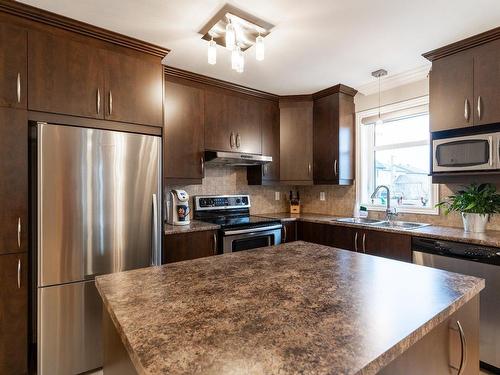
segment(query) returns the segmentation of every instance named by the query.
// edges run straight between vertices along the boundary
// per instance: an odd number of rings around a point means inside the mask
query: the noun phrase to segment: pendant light
[[[208,64],[213,65],[217,64],[216,63],[217,52],[216,49],[216,43],[213,39],[213,36],[212,38],[208,44],[207,59],[208,57]]]
[[[226,46],[229,50],[233,50],[235,48],[236,40],[236,35],[234,26],[232,23],[230,17],[229,19],[226,28],[225,38]]]
[[[372,72],[372,76],[378,78],[378,120],[376,121],[376,125],[381,125],[383,124],[383,120],[382,120],[380,111],[381,109],[381,90],[380,81],[381,77],[385,76],[387,75],[387,71],[383,69],[379,69],[379,70]]]
[[[240,46],[237,47],[238,55],[238,63],[236,71],[239,73],[243,73],[244,69],[244,56],[243,51],[242,51]]]
[[[259,32],[258,38],[257,36],[255,44],[256,50],[256,60],[259,61],[260,61],[264,60],[265,52],[264,39]]]
[[[231,53],[231,67],[233,70],[237,70],[238,69],[239,61],[239,50],[238,52],[239,47],[237,47],[233,49]]]

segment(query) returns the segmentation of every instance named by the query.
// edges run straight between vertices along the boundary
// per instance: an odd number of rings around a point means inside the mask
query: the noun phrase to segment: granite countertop
[[[177,226],[166,224],[164,226],[164,235],[183,233],[195,232],[199,231],[214,230],[220,229],[220,226],[218,225],[205,222],[196,220],[191,220],[189,225]]]
[[[233,373],[258,374],[375,374],[476,295],[484,286],[484,280],[468,276],[304,242],[298,241],[287,244],[96,277],[96,284],[108,312],[138,373],[143,374],[210,374]]]
[[[381,227],[371,225],[353,224],[333,221],[340,216],[308,213],[295,214],[287,213],[278,213],[276,214],[265,214],[255,215],[270,218],[279,219],[284,222],[289,221],[303,221],[351,227],[361,227],[372,230],[391,232],[402,233],[418,237],[423,237],[468,243],[487,246],[500,247],[500,231],[494,231],[490,230],[483,233],[465,233],[462,228],[439,226],[432,225],[411,230],[405,229]]]

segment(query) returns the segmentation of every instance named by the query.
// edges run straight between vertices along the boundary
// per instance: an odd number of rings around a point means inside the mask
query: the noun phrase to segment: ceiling
[[[500,1],[496,0],[296,0],[229,0],[232,5],[276,25],[269,36],[265,38],[266,56],[264,61],[255,61],[254,46],[245,52],[245,71],[240,74],[230,69],[230,52],[218,46],[216,66],[207,65],[206,43],[197,32],[227,1],[221,0],[102,0],[22,0],[22,2],[171,49],[163,63],[172,66],[280,95],[307,94],[340,83],[356,88],[373,82],[370,72],[380,68],[388,70],[390,75],[420,69],[428,63],[420,54],[438,47],[490,29],[500,25]]]

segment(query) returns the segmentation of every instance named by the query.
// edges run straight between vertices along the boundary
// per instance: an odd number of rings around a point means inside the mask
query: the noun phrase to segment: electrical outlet
[[[278,201],[280,200],[280,192],[278,191],[276,192],[275,193],[275,200]]]
[[[320,201],[324,201],[326,200],[325,193],[326,192],[320,192]]]

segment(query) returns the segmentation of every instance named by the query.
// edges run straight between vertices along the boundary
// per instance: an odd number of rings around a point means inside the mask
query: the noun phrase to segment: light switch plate
[[[280,192],[278,191],[276,192],[275,193],[275,200],[278,201],[280,200]]]
[[[326,200],[325,193],[326,192],[320,192],[320,201],[324,201]]]

